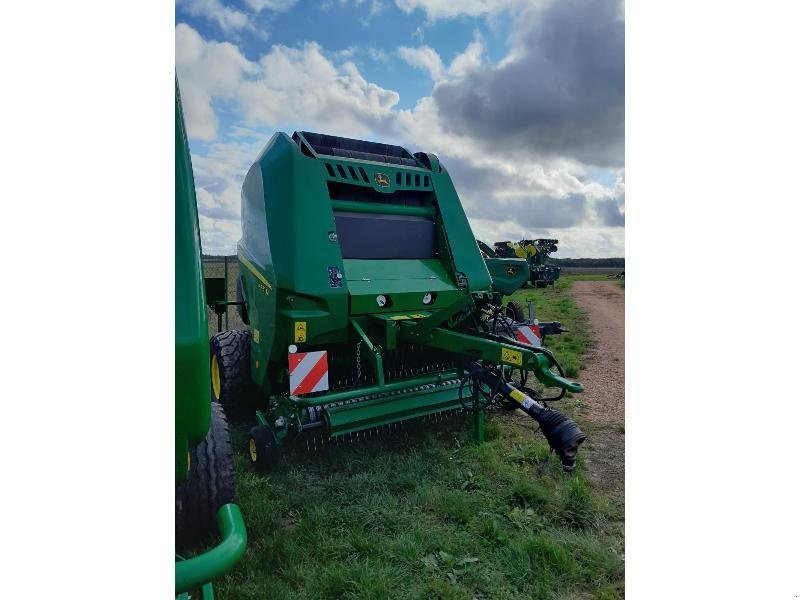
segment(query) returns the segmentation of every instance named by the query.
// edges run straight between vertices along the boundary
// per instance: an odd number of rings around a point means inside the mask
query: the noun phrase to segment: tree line
[[[599,268],[615,268],[624,269],[625,265],[625,258],[556,258],[552,257],[547,261],[551,264],[563,267]]]

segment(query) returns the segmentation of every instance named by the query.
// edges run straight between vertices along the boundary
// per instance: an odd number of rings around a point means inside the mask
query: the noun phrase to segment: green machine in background
[[[225,414],[221,405],[211,401],[209,388],[208,333],[198,220],[193,176],[178,87],[176,81],[175,118],[176,133],[175,142],[175,261],[175,407],[176,549],[180,551],[207,540],[217,526],[222,539],[214,548],[186,560],[176,552],[175,592],[181,599],[188,599],[190,590],[200,589],[205,600],[213,599],[212,580],[230,570],[243,555],[246,544],[246,531],[240,510],[234,502],[234,490],[232,452]]]
[[[530,277],[530,269],[527,261],[523,258],[499,257],[495,251],[482,241],[476,240],[492,279],[492,285],[494,290],[504,295],[510,295],[525,284]]]
[[[497,256],[524,258],[529,263],[530,273],[530,281],[534,287],[545,287],[549,285],[555,286],[555,281],[559,279],[561,267],[554,265],[549,262],[550,255],[558,250],[558,239],[537,239],[533,240],[522,240],[518,242],[502,241],[494,244]]]
[[[476,439],[483,440],[484,408],[501,398],[513,401],[540,424],[543,433],[567,470],[574,468],[577,450],[586,437],[572,420],[538,400],[534,392],[514,387],[512,375],[515,370],[532,373],[544,386],[565,391],[581,392],[582,385],[566,380],[552,352],[517,340],[503,313],[501,294],[493,290],[491,278],[448,172],[433,153],[410,153],[403,147],[307,132],[275,133],[247,173],[242,190],[242,238],[238,245],[239,273],[237,307],[249,330],[227,330],[211,339],[211,375],[213,396],[231,410],[255,409],[256,425],[250,432],[247,451],[255,468],[271,467],[279,447],[301,437],[357,437],[364,430],[453,410],[472,411]]]

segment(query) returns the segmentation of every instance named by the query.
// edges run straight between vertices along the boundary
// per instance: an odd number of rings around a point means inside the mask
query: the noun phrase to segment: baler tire
[[[525,320],[525,315],[523,305],[519,302],[515,301],[511,301],[506,304],[505,310],[505,314],[516,322],[520,322]]]
[[[201,541],[205,541],[218,534],[216,523],[216,514],[221,506],[235,501],[234,471],[233,456],[227,419],[220,403],[211,402],[211,423],[205,439],[190,450],[190,470],[186,482],[176,488],[176,541],[179,548],[186,548]]]
[[[251,464],[256,471],[264,473],[270,470],[274,466],[277,456],[277,446],[274,434],[269,428],[258,425],[251,428],[248,439],[248,443],[247,454]]]
[[[244,324],[249,325],[250,323],[246,305],[244,304],[245,300],[243,295],[242,282],[241,278],[237,278],[236,285],[236,299],[237,303],[243,303],[236,305],[236,310],[240,318]]]
[[[231,415],[243,413],[248,406],[253,387],[250,374],[250,332],[241,330],[227,330],[212,337],[210,343],[210,356],[212,376],[212,401],[218,401]]]

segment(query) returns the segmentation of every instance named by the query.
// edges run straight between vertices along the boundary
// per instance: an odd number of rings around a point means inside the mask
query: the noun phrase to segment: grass
[[[490,411],[487,416],[485,444],[474,445],[470,417],[456,417],[375,439],[339,446],[318,454],[289,449],[270,475],[253,474],[245,458],[244,445],[248,422],[233,426],[238,497],[247,524],[249,541],[245,557],[231,573],[214,584],[220,598],[426,598],[455,599],[494,598],[622,598],[624,591],[622,506],[592,490],[583,473],[581,457],[575,475],[565,475],[533,423],[512,412]],[[513,299],[534,298],[540,320],[559,319],[571,332],[548,339],[548,345],[573,369],[581,369],[581,356],[592,342],[584,316],[566,293],[571,281],[582,277],[564,277],[553,290],[520,290]]]

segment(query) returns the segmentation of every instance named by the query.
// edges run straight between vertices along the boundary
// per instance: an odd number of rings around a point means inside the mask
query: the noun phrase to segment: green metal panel
[[[208,328],[204,293],[200,238],[193,176],[191,162],[184,124],[178,86],[176,80],[175,111],[175,381],[176,478],[179,482],[185,479],[188,471],[188,449],[204,439],[210,424],[210,412]]]
[[[470,291],[483,291],[489,289],[492,280],[483,259],[463,208],[452,181],[446,169],[441,166],[436,155],[426,154],[432,169],[431,176],[436,195],[438,205],[456,268],[468,277]]]
[[[351,296],[350,314],[384,313],[413,310],[423,310],[447,305],[453,302],[461,293],[451,281],[447,272],[441,261],[436,259],[370,260],[361,259],[344,259],[344,267],[347,286]],[[378,294],[389,295],[391,299],[391,305],[381,308],[375,303]],[[422,299],[426,292],[436,292],[436,298],[432,305],[423,304]]]
[[[493,289],[504,295],[510,295],[515,291],[523,286],[530,276],[530,267],[525,259],[517,258],[484,258],[485,262],[491,276]]]
[[[411,216],[417,216],[433,218],[435,215],[435,209],[431,206],[412,206],[389,204],[373,204],[364,202],[360,202],[341,200],[332,200],[331,205],[333,210],[343,212],[349,212],[375,214],[385,214]]]

